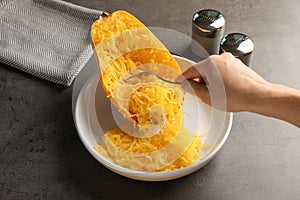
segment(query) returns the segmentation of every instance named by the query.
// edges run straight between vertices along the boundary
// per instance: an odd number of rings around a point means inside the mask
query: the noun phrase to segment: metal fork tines
[[[173,84],[181,84],[181,82],[171,81],[161,77],[158,75],[151,72],[143,71],[145,72],[140,72],[136,74],[132,75],[124,80],[123,81],[125,82],[135,77],[150,76],[154,76],[159,79],[165,82]]]

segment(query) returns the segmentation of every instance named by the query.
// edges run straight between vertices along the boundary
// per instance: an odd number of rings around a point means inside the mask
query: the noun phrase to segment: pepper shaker
[[[254,44],[252,39],[248,36],[244,34],[240,33],[231,33],[222,38],[220,45],[220,51],[219,53],[221,54],[225,52],[229,52],[233,54],[235,57],[240,59],[245,65],[250,66],[250,64],[252,53],[254,49]]]
[[[192,42],[191,47],[193,52],[197,55],[201,54],[204,48],[207,52],[210,55],[219,53],[220,43],[222,36],[223,38],[225,23],[225,19],[223,15],[219,12],[215,10],[209,9],[204,9],[206,10],[202,10],[195,13],[192,20]]]

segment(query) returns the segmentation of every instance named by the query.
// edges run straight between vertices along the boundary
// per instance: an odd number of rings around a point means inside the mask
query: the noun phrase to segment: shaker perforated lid
[[[242,55],[244,55],[248,54],[252,52],[254,48],[254,44],[251,38],[248,36],[244,34],[240,33],[233,33],[226,35],[221,41],[221,46],[220,51],[225,52],[230,52],[234,55],[238,57]]]
[[[225,24],[225,19],[223,15],[218,11],[210,9],[204,9],[206,10],[202,10],[195,13],[192,20],[193,22],[193,31],[194,31],[198,34],[203,37],[208,37],[213,38],[211,37],[216,37]]]
[[[247,65],[249,64],[250,60],[251,53],[253,52],[254,48],[254,44],[251,38],[248,36],[244,34],[240,33],[231,33],[222,38],[220,45],[220,54],[225,52],[229,52],[233,54],[235,57],[239,58]]]

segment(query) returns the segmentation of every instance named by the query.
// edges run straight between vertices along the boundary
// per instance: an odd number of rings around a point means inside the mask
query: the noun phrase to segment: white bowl
[[[148,181],[159,181],[175,179],[192,173],[199,169],[209,162],[214,157],[224,144],[228,137],[230,132],[233,117],[232,113],[228,113],[216,110],[204,104],[192,95],[186,94],[184,105],[184,112],[189,114],[183,116],[183,123],[188,127],[199,133],[207,132],[207,136],[203,139],[203,143],[211,145],[211,148],[201,151],[201,159],[197,162],[187,167],[181,169],[165,172],[142,172],[129,169],[119,166],[109,160],[104,156],[98,153],[94,148],[95,144],[100,144],[102,134],[103,136],[105,130],[116,128],[116,124],[113,119],[111,102],[107,99],[99,82],[99,77],[98,73],[94,73],[87,81],[81,90],[76,101],[75,112],[74,116],[75,122],[80,138],[87,149],[100,163],[109,169],[121,175],[134,179]],[[194,62],[181,57],[174,56],[183,71]]]

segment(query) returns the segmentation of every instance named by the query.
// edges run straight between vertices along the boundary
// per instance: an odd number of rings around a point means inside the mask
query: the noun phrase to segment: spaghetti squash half
[[[155,132],[155,134],[144,137],[138,137],[120,128],[112,130],[107,130],[103,136],[101,143],[95,146],[96,150],[116,164],[130,169],[142,171],[165,171],[183,168],[193,163],[198,160],[202,144],[201,138],[191,133],[182,126],[182,119],[183,113],[182,109],[183,95],[180,86],[170,84],[160,81],[154,77],[145,77],[141,79],[126,81],[131,74],[141,71],[149,71],[157,74],[167,79],[174,80],[181,71],[180,68],[173,57],[160,41],[137,19],[126,11],[117,11],[111,14],[104,14],[91,26],[91,37],[95,53],[98,63],[102,86],[107,96],[124,116],[128,118],[146,134],[148,132]]]

